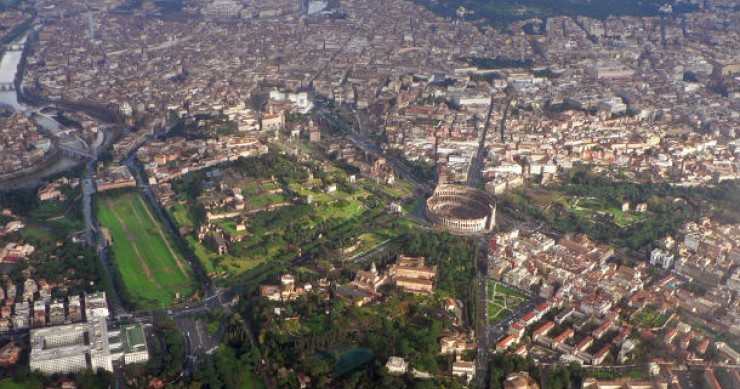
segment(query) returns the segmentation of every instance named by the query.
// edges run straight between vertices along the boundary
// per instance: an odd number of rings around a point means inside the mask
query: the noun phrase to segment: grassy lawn
[[[157,305],[166,306],[175,303],[176,293],[180,293],[181,297],[190,297],[195,290],[192,271],[160,224],[138,193],[128,192],[114,195],[103,195],[96,199],[96,208],[100,223],[109,230],[113,240],[112,249],[118,267],[123,277],[124,282],[137,307],[146,308]]]
[[[185,238],[190,247],[203,265],[209,274],[225,271],[230,274],[239,274],[243,272],[254,268],[265,260],[258,258],[235,257],[229,254],[221,256],[214,252],[208,249],[196,239],[188,234]]]
[[[275,204],[283,202],[287,200],[282,196],[278,194],[269,194],[271,195],[256,196],[251,198],[251,206],[256,207],[263,207],[267,205]]]
[[[523,293],[508,287],[492,280],[488,280],[488,314],[489,324],[494,324],[501,320],[507,315],[515,311],[517,308],[530,299],[530,297]]]
[[[187,227],[192,228],[194,227],[189,215],[189,211],[186,204],[175,203],[171,206],[170,213],[174,221],[181,227]]]
[[[261,389],[265,388],[264,384],[261,382],[261,378],[259,377],[254,373],[250,371],[248,374],[248,377],[245,384],[242,387],[242,389]]]
[[[40,235],[44,237],[65,238],[71,233],[85,229],[85,224],[80,211],[80,195],[79,190],[74,190],[69,192],[69,198],[65,201],[50,200],[41,202],[38,208],[34,209],[28,216],[26,220],[27,229],[26,234],[34,237]]]
[[[242,193],[246,196],[255,196],[260,194],[260,190],[259,185],[255,182],[250,182],[242,186]]]
[[[587,218],[593,218],[597,213],[602,212],[608,214],[614,218],[614,222],[619,226],[623,228],[628,227],[633,224],[645,221],[648,217],[647,213],[627,211],[628,212],[623,211],[619,208],[613,207],[604,207],[602,203],[594,199],[573,199],[568,204],[569,210],[580,217]]]
[[[0,381],[0,389],[38,389],[43,388],[43,384],[40,382],[32,381],[20,383],[7,379],[7,380]]]
[[[395,199],[404,199],[409,197],[414,194],[415,187],[411,184],[405,181],[398,180],[391,186],[384,185],[370,180],[367,180],[365,183],[366,187],[376,190],[383,193],[389,197]]]
[[[643,310],[638,312],[632,316],[631,321],[636,325],[643,328],[654,328],[661,327],[667,323],[668,317],[657,312],[649,310]]]
[[[366,233],[361,235],[357,238],[362,244],[362,248],[365,249],[371,248],[375,246],[384,240],[378,235],[374,233]]]
[[[269,165],[260,165],[259,159],[240,165],[222,168],[229,186],[241,188],[246,206],[245,212],[237,218],[215,220],[211,222],[222,228],[229,238],[228,251],[225,255],[218,255],[208,240],[199,243],[196,233],[183,227],[195,227],[194,215],[187,210],[188,205],[174,203],[167,208],[190,247],[211,277],[241,277],[258,278],[269,269],[277,269],[286,262],[301,255],[320,256],[328,260],[341,259],[341,248],[359,242],[363,245],[353,254],[376,247],[378,243],[396,236],[409,228],[396,220],[399,216],[388,213],[385,208],[389,197],[403,195],[412,190],[406,183],[385,191],[383,186],[360,178],[353,184],[349,182],[347,169],[313,163],[301,163],[281,156],[279,162],[271,161]],[[217,188],[206,194],[202,193],[179,197],[181,201],[187,200],[189,205],[203,201],[204,197],[222,195]],[[236,223],[245,220],[246,230],[236,232]],[[331,193],[325,193],[331,184],[336,184],[337,189]],[[263,207],[272,204],[281,204],[268,212]],[[221,211],[236,211],[226,206]],[[272,169],[269,175],[260,169]],[[257,164],[259,168],[251,167],[250,163]]]
[[[47,201],[42,201],[40,206],[32,212],[29,216],[32,219],[40,221],[59,216],[64,214],[65,211],[70,207],[71,203],[69,202],[63,202],[55,200],[49,200]]]
[[[244,237],[244,241],[239,244],[239,248],[230,248],[230,253],[220,256],[212,250],[206,247],[192,236],[185,237],[196,255],[203,264],[209,274],[218,274],[225,272],[230,275],[237,275],[254,268],[262,263],[273,261],[277,257],[284,254],[287,244],[283,238],[285,231],[285,226],[275,218],[274,213],[279,211],[267,212],[263,211],[250,215],[249,219],[254,224],[263,224],[256,220],[267,220],[266,224],[257,233],[248,222],[247,231],[236,231],[236,222],[232,219],[213,221],[231,234]],[[310,230],[331,219],[350,220],[354,218],[362,217],[365,207],[361,201],[341,192],[337,192],[331,195],[316,193],[312,213],[292,222],[306,226]],[[373,234],[368,233],[362,234],[358,231],[361,235],[360,240],[364,243],[363,248],[372,248],[378,243],[392,236],[391,231],[377,231]],[[291,205],[280,209],[289,215],[297,205]],[[178,216],[172,215],[179,226],[183,225]],[[359,194],[365,193],[358,190]]]
[[[232,219],[224,219],[214,220],[213,223],[225,229],[230,235],[235,236],[244,236],[249,234],[246,230],[242,231],[237,231],[237,223],[235,219],[231,218]]]
[[[585,198],[587,199],[574,199],[569,202],[569,210],[577,215],[577,216],[585,218],[593,218],[595,214],[602,212],[608,214],[613,217],[615,223],[620,227],[624,228],[636,223],[644,221],[647,219],[647,214],[639,212],[623,211],[621,209],[614,207],[605,207],[599,200]]]

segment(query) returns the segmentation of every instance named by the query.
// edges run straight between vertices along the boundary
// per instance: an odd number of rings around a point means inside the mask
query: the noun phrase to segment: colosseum
[[[495,226],[495,217],[496,209],[494,201],[488,194],[476,189],[460,185],[441,184],[437,186],[434,193],[427,201],[427,217],[433,222],[443,226],[453,232],[464,234],[478,233],[491,231]]]

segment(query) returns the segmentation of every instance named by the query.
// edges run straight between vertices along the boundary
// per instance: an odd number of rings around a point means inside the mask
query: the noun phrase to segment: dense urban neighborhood
[[[644,1],[520,0],[0,0],[0,389],[85,388],[268,388],[738,389],[740,380],[740,9],[735,0]]]

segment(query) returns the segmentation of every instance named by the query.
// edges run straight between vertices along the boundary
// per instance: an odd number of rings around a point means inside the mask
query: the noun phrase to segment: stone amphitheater
[[[496,207],[492,197],[480,190],[461,185],[441,184],[436,187],[434,193],[427,201],[427,217],[436,224],[441,225],[453,232],[463,234],[473,234],[491,231],[495,226]]]

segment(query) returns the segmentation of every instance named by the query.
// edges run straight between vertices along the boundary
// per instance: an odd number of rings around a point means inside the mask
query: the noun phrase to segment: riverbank
[[[14,172],[0,176],[0,190],[34,186],[39,184],[48,177],[59,174],[82,164],[86,160],[67,157],[63,151],[64,147],[78,150],[91,154],[96,154],[113,142],[115,131],[105,130],[95,140],[92,146],[88,144],[73,131],[69,131],[52,116],[37,112],[37,107],[26,104],[26,100],[22,94],[22,82],[25,61],[33,33],[39,30],[40,26],[29,23],[26,30],[10,44],[23,47],[21,50],[4,50],[0,62],[0,84],[10,84],[15,85],[15,90],[0,91],[0,104],[28,116],[44,135],[50,138],[53,144],[43,161]]]

